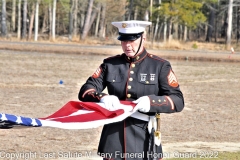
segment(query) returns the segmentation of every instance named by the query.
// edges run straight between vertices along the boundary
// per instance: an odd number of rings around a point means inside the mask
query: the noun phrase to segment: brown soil
[[[185,99],[185,108],[182,112],[174,114],[162,114],[162,143],[166,151],[170,152],[174,150],[188,152],[193,150],[240,151],[240,128],[239,124],[240,120],[240,94],[239,90],[240,86],[240,64],[230,62],[239,62],[239,55],[237,54],[207,52],[207,53],[189,51],[185,53],[181,51],[171,51],[173,52],[150,50],[150,52],[157,54],[170,60],[180,83]],[[32,46],[29,45],[29,49],[33,52],[21,52],[17,50],[15,45],[15,51],[5,50],[0,50],[0,104],[1,112],[31,117],[45,117],[57,110],[67,102],[71,100],[77,100],[78,90],[88,77],[93,74],[96,69],[106,56],[105,54],[110,55],[121,53],[120,48],[97,48],[77,48],[72,46],[56,47],[44,45]],[[86,130],[67,130],[52,128],[43,128],[39,128],[0,130],[0,154],[12,153],[15,157],[17,153],[27,153],[31,152],[37,156],[32,155],[31,159],[53,159],[57,158],[62,159],[70,159],[74,157],[73,153],[84,154],[79,156],[83,159],[88,159],[84,153],[92,154],[90,159],[100,159],[94,156],[97,149],[101,128]],[[37,48],[46,49],[45,53],[39,53]],[[20,44],[23,48],[27,49],[27,45]],[[179,61],[173,60],[173,58],[178,59],[186,59]],[[4,46],[10,46],[15,44],[9,43]],[[65,83],[59,84],[60,79]],[[100,55],[88,54],[90,53],[96,53]],[[208,62],[198,60],[209,60]],[[59,53],[54,52],[59,49]],[[176,58],[179,53],[180,58]],[[225,150],[221,147],[225,145]]]

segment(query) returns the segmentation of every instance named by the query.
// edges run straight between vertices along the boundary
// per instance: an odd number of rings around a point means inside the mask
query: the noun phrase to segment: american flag
[[[133,109],[136,104],[129,101],[121,101],[120,109],[113,111],[106,110],[103,106],[103,103],[86,102],[76,101],[70,101],[61,108],[50,116],[43,118],[33,118],[4,113],[0,113],[0,129],[4,129],[34,127],[52,127],[66,129],[86,129],[95,128],[107,124],[124,120],[126,117],[133,115]]]

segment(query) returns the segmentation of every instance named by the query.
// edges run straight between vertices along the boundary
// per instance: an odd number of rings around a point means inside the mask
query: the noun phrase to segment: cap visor
[[[120,35],[118,38],[118,40],[123,41],[133,41],[141,37],[141,34],[133,35],[128,35],[124,34],[126,35]]]

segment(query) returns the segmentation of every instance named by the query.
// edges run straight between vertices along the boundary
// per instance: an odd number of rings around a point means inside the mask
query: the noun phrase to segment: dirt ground
[[[169,59],[178,78],[185,100],[185,107],[183,111],[179,113],[169,114],[162,114],[161,131],[162,129],[162,143],[164,151],[169,153],[174,151],[185,152],[204,151],[209,152],[213,151],[217,152],[228,151],[233,152],[240,151],[240,91],[240,63],[236,62],[223,62],[183,60],[178,60]],[[19,51],[0,50],[0,112],[25,116],[30,117],[45,117],[51,114],[57,110],[70,100],[77,100],[77,96],[79,89],[89,76],[93,74],[106,55],[78,54],[50,53],[46,53]],[[83,130],[68,130],[42,127],[38,128],[0,130],[0,159],[11,159],[7,156],[16,156],[22,153],[26,156],[30,155],[29,159],[75,159],[78,153],[77,159],[101,159],[96,154],[101,127],[95,129]],[[228,57],[228,54],[222,52],[221,56]],[[154,51],[159,53],[160,56],[162,51]],[[64,84],[59,84],[61,79]],[[234,59],[235,55],[230,58]]]

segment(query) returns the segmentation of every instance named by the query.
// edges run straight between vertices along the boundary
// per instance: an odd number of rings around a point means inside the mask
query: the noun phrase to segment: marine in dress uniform
[[[141,21],[123,21],[119,22],[113,22],[111,23],[119,29],[119,35],[118,40],[120,40],[123,47],[123,42],[127,43],[131,43],[135,41],[139,42],[136,53],[132,56],[128,56],[129,54],[125,53],[104,59],[103,63],[99,67],[93,75],[87,79],[86,83],[82,86],[79,92],[79,100],[83,101],[98,102],[105,103],[109,110],[117,109],[118,104],[120,100],[132,101],[137,104],[135,108],[137,108],[139,113],[145,116],[153,116],[157,113],[171,113],[183,111],[184,106],[184,99],[176,77],[172,69],[171,65],[168,61],[147,52],[143,45],[145,40],[143,32],[147,26],[151,24],[151,22]],[[141,159],[162,159],[162,145],[156,146],[151,140],[151,135],[148,130],[148,122],[142,120],[135,117],[129,117],[122,121],[105,125],[103,128],[98,148],[98,153],[105,158],[117,160],[128,159],[134,160]],[[102,93],[102,91],[107,87],[108,94]],[[153,148],[155,155],[152,155]]]

